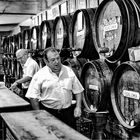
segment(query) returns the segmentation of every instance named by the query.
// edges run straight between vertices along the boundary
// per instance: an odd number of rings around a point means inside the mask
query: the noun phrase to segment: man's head
[[[59,54],[57,50],[53,47],[48,47],[50,48],[45,49],[44,54],[44,56],[46,60],[47,64],[51,69],[54,73],[59,73],[61,69],[61,59]]]
[[[26,63],[28,56],[28,50],[26,49],[20,49],[16,51],[17,62],[18,61],[22,64],[20,65],[24,65]]]

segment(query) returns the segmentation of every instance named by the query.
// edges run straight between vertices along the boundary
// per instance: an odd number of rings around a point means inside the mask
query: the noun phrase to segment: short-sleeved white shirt
[[[72,69],[66,66],[62,65],[62,68],[58,77],[55,73],[54,74],[48,66],[46,66],[39,70],[34,76],[30,84],[27,92],[26,95],[27,98],[39,99],[43,105],[49,108],[58,109],[62,108],[66,108],[70,106],[72,102],[72,93],[77,94],[81,93],[84,89],[80,82],[76,76]]]
[[[30,57],[29,57],[23,67],[23,77],[30,76],[28,77],[33,77],[34,74],[39,70],[39,66],[35,60]],[[27,82],[23,83],[22,84],[23,89],[24,88],[28,88],[30,83],[30,81]]]

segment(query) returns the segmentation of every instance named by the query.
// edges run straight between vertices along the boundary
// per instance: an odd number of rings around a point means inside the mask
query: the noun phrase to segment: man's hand
[[[15,82],[11,85],[10,90],[12,90],[12,91],[16,90],[16,88],[18,84],[19,83]]]
[[[74,112],[74,116],[76,117],[80,117],[81,115],[81,108],[79,107],[75,107]]]

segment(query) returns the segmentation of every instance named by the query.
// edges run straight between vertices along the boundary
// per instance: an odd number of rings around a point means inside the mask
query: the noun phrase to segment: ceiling
[[[61,0],[0,0],[0,33],[10,32],[14,28],[20,23],[28,19],[34,15],[35,15],[47,9],[48,7],[57,2]]]

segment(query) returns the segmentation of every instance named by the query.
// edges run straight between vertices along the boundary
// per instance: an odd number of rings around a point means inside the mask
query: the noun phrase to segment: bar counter
[[[67,125],[62,122],[52,115],[44,110],[33,110],[31,111],[16,112],[10,113],[1,113],[2,121],[3,119],[4,129],[4,136],[3,140],[8,139],[8,138],[14,140],[89,140],[88,138],[81,134],[77,131],[71,128]]]
[[[9,112],[23,110],[29,110],[30,104],[31,103],[29,103],[19,96],[10,90],[6,87],[0,87],[0,113],[3,112]]]

